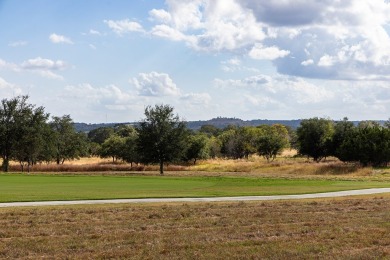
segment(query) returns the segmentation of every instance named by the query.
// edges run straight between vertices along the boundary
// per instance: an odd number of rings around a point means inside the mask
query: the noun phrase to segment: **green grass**
[[[239,177],[178,177],[156,176],[100,176],[48,175],[2,174],[0,178],[0,202],[23,201],[72,200],[91,199],[138,198],[177,197],[237,196],[250,195],[264,195],[299,194],[369,188],[390,187],[390,182],[363,181],[321,180],[283,179]]]

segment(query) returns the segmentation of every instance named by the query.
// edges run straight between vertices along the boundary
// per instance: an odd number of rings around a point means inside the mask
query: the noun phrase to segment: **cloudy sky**
[[[170,104],[180,116],[187,120],[202,120],[220,116],[247,119],[297,119],[317,116],[340,119],[346,116],[352,120],[385,119],[390,118],[390,2],[382,0],[165,0],[82,0],[0,0],[0,99],[29,94],[31,103],[45,107],[50,114],[58,116],[70,114],[74,121],[92,123],[137,121],[142,119],[145,105]]]

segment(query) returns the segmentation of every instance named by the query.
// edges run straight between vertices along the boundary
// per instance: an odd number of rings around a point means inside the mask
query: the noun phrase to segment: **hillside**
[[[230,125],[241,126],[252,126],[265,125],[282,124],[291,127],[295,129],[299,126],[301,120],[269,120],[265,119],[247,120],[245,121],[241,119],[235,118],[229,118],[219,117],[208,120],[188,121],[187,124],[188,128],[192,130],[196,130],[200,129],[202,125],[212,125],[216,127],[221,129],[226,127]],[[136,122],[128,122],[126,123],[98,123],[94,124],[80,123],[74,123],[76,131],[87,132],[102,127],[112,127],[123,124],[127,124],[136,125]]]
[[[274,120],[262,119],[248,120],[244,120],[237,118],[232,118],[218,117],[209,120],[189,121],[187,123],[188,128],[192,130],[198,130],[204,125],[212,125],[218,128],[222,129],[230,125],[239,126],[252,126],[267,125],[280,124],[296,129],[300,125],[301,119],[289,120]],[[87,132],[102,127],[113,127],[124,124],[136,125],[138,122],[129,122],[125,123],[98,123],[94,124],[80,123],[74,123],[76,131]],[[381,120],[380,119],[379,123],[383,125],[385,121]],[[352,121],[356,125],[361,121]]]

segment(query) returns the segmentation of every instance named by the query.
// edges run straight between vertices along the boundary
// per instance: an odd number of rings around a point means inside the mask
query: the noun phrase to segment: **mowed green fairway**
[[[318,180],[253,178],[247,177],[184,177],[150,176],[85,176],[63,175],[46,175],[2,174],[0,178],[0,202],[27,201],[70,200],[93,199],[138,198],[183,197],[241,196],[250,195],[276,195],[312,193],[369,188],[390,187],[390,182],[360,181]]]

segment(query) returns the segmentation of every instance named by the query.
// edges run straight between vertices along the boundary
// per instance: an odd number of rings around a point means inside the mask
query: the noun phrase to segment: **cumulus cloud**
[[[70,44],[74,44],[71,39],[62,35],[57,34],[53,33],[49,36],[50,41],[53,43],[61,43]]]
[[[255,18],[250,11],[244,8],[234,0],[223,0],[207,1],[201,0],[185,1],[171,0],[167,2],[168,10],[156,9],[152,10],[149,14],[152,20],[161,23],[155,26],[152,30],[153,35],[171,39],[176,41],[179,40],[183,41],[196,50],[209,51],[229,51],[246,48],[253,45],[254,42],[264,39],[265,35],[260,25],[256,22]]]
[[[333,97],[333,93],[325,88],[317,86],[297,77],[289,77],[281,76],[271,77],[267,75],[263,75],[258,75],[236,80],[228,80],[214,79],[214,86],[216,87],[226,89],[243,90],[253,94],[253,93],[258,92],[257,96],[261,95],[261,100],[267,100],[272,103],[277,103],[282,102],[288,104],[303,105],[308,104],[312,104],[326,101]],[[254,103],[252,98],[250,103]],[[250,94],[246,94],[249,96],[254,96]]]
[[[207,93],[189,93],[181,96],[180,99],[186,102],[188,102],[192,104],[193,105],[207,105],[209,104],[211,100],[211,96]]]
[[[0,69],[7,69],[15,71],[19,71],[20,70],[18,65],[13,63],[10,63],[4,60],[0,59]]]
[[[122,90],[118,87],[114,85],[110,85],[102,87],[95,87],[87,83],[83,83],[85,84],[80,84],[76,86],[72,85],[65,87],[65,92],[64,96],[67,97],[86,100],[91,103],[106,105],[121,105],[132,102],[134,96],[127,92]]]
[[[156,23],[151,31],[152,35],[186,43],[195,50],[211,52],[225,52],[247,56],[254,59],[271,60],[279,73],[310,78],[349,79],[361,80],[369,79],[384,80],[390,73],[390,56],[388,26],[390,22],[390,5],[384,0],[328,0],[320,1],[290,0],[280,1],[276,0],[264,1],[240,0],[168,0],[166,4],[166,9],[154,9],[149,12],[150,20]]]
[[[0,95],[4,98],[12,97],[23,94],[22,93],[22,92],[21,88],[20,88],[15,85],[8,82],[4,79],[0,77]]]
[[[68,68],[69,66],[67,63],[61,60],[54,60],[37,57],[38,58],[29,59],[19,64],[10,63],[1,59],[0,60],[0,69],[6,69],[17,72],[21,72],[28,71],[33,72],[43,77],[51,79],[58,79],[62,81],[63,77],[55,72],[64,70]]]
[[[105,22],[109,28],[113,30],[116,34],[121,35],[132,32],[144,32],[143,26],[138,23],[133,21],[128,20],[130,19],[125,19],[123,20],[116,20],[118,21],[110,20],[104,20],[104,24]]]
[[[138,90],[141,96],[180,96],[180,90],[173,81],[168,74],[164,73],[151,72],[149,73],[141,73],[136,77],[130,79],[130,84],[134,85]]]
[[[36,58],[27,60],[23,62],[20,66],[21,69],[27,71],[33,71],[44,77],[51,79],[56,79],[61,80],[64,78],[61,76],[54,72],[54,71],[58,71],[66,69],[68,66],[64,61],[60,60],[55,61],[48,59],[47,59],[39,57]]]
[[[286,50],[280,50],[278,47],[274,46],[269,47],[265,47],[261,44],[255,44],[253,48],[249,51],[248,56],[254,59],[273,60],[279,58],[281,58],[287,56],[290,52]]]
[[[65,62],[61,60],[54,61],[52,60],[39,57],[36,58],[27,60],[22,63],[21,66],[23,69],[32,70],[62,70],[66,68],[67,66]]]
[[[149,11],[149,18],[151,21],[155,21],[159,22],[168,23],[170,22],[172,18],[169,12],[166,11],[162,9],[151,9],[153,10]]]
[[[335,119],[341,119],[346,116],[352,119],[372,119],[372,115],[376,115],[376,119],[384,119],[389,117],[390,109],[390,87],[386,81],[379,81],[365,80],[357,81],[335,80],[330,84],[326,82],[289,76],[283,75],[276,75],[271,77],[266,75],[259,75],[238,79],[214,79],[214,88],[221,89],[226,93],[230,93],[230,96],[224,98],[227,104],[222,105],[227,109],[230,109],[228,104],[231,103],[235,110],[229,112],[233,114],[238,111],[249,119],[258,118],[261,116],[264,118],[278,118],[282,119],[299,117],[304,118],[319,116],[329,116]]]

